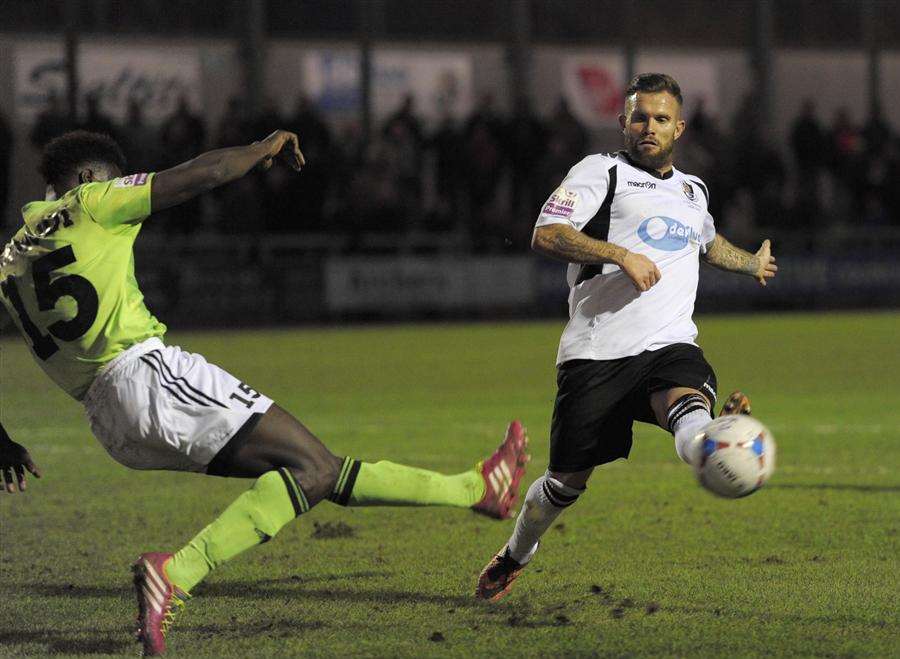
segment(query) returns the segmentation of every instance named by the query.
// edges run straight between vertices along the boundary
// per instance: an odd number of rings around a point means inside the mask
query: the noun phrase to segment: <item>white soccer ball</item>
[[[759,421],[747,415],[728,415],[716,419],[707,425],[698,437],[694,463],[697,477],[702,486],[717,495],[728,498],[739,498],[751,494],[764,485],[775,470],[776,445],[772,433]]]

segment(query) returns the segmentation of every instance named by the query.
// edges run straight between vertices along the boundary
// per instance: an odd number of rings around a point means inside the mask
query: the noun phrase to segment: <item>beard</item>
[[[674,146],[674,141],[671,141],[667,144],[659,144],[658,150],[652,153],[642,153],[638,148],[638,144],[640,137],[635,138],[630,135],[626,137],[626,148],[631,159],[647,168],[654,169],[660,169],[671,163]]]

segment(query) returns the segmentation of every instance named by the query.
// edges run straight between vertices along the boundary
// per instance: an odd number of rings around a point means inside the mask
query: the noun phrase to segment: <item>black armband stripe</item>
[[[339,505],[346,506],[348,505],[355,483],[361,467],[361,461],[347,457],[344,462],[338,480],[332,493],[329,498],[333,502]]]
[[[706,199],[707,209],[709,206],[709,195],[708,190],[705,184],[700,181],[696,179],[692,179],[693,182],[696,183],[703,193]]]
[[[607,193],[597,212],[588,222],[581,231],[586,235],[597,240],[607,241],[609,233],[611,212],[611,207],[617,187],[617,165],[613,165],[608,171],[609,183]],[[602,264],[583,264],[576,280],[576,285],[584,281],[602,273]]]
[[[277,471],[283,480],[294,510],[295,516],[299,516],[309,510],[309,505],[307,499],[298,482],[294,476],[288,468],[282,468]]]

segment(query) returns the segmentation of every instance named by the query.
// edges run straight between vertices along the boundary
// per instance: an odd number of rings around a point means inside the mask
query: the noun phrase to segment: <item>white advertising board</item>
[[[325,262],[325,288],[326,306],[330,312],[362,312],[471,309],[486,308],[497,309],[518,308],[531,303],[535,298],[534,260],[526,257],[499,258],[481,257],[452,258],[448,257],[357,257],[353,258],[332,258]]]
[[[409,50],[376,50],[373,57],[373,113],[377,121],[382,121],[398,109],[407,95],[411,95],[414,100],[416,113],[427,122],[435,123],[443,116],[448,115],[460,119],[468,116],[474,109],[473,58],[464,52],[444,52]]]
[[[101,110],[115,121],[125,121],[129,102],[134,99],[140,103],[147,121],[158,122],[172,114],[183,96],[195,112],[202,108],[199,50],[195,47],[168,45],[164,47],[112,45],[97,43],[84,43],[78,51],[79,98],[83,112],[85,97],[99,94]],[[51,95],[65,96],[66,88],[63,45],[58,41],[24,42],[15,46],[15,110],[18,121],[28,124],[44,109]]]

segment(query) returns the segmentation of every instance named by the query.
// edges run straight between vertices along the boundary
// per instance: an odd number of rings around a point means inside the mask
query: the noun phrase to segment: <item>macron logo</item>
[[[656,183],[647,181],[642,182],[628,181],[627,184],[630,187],[643,188],[652,190],[656,188]]]

